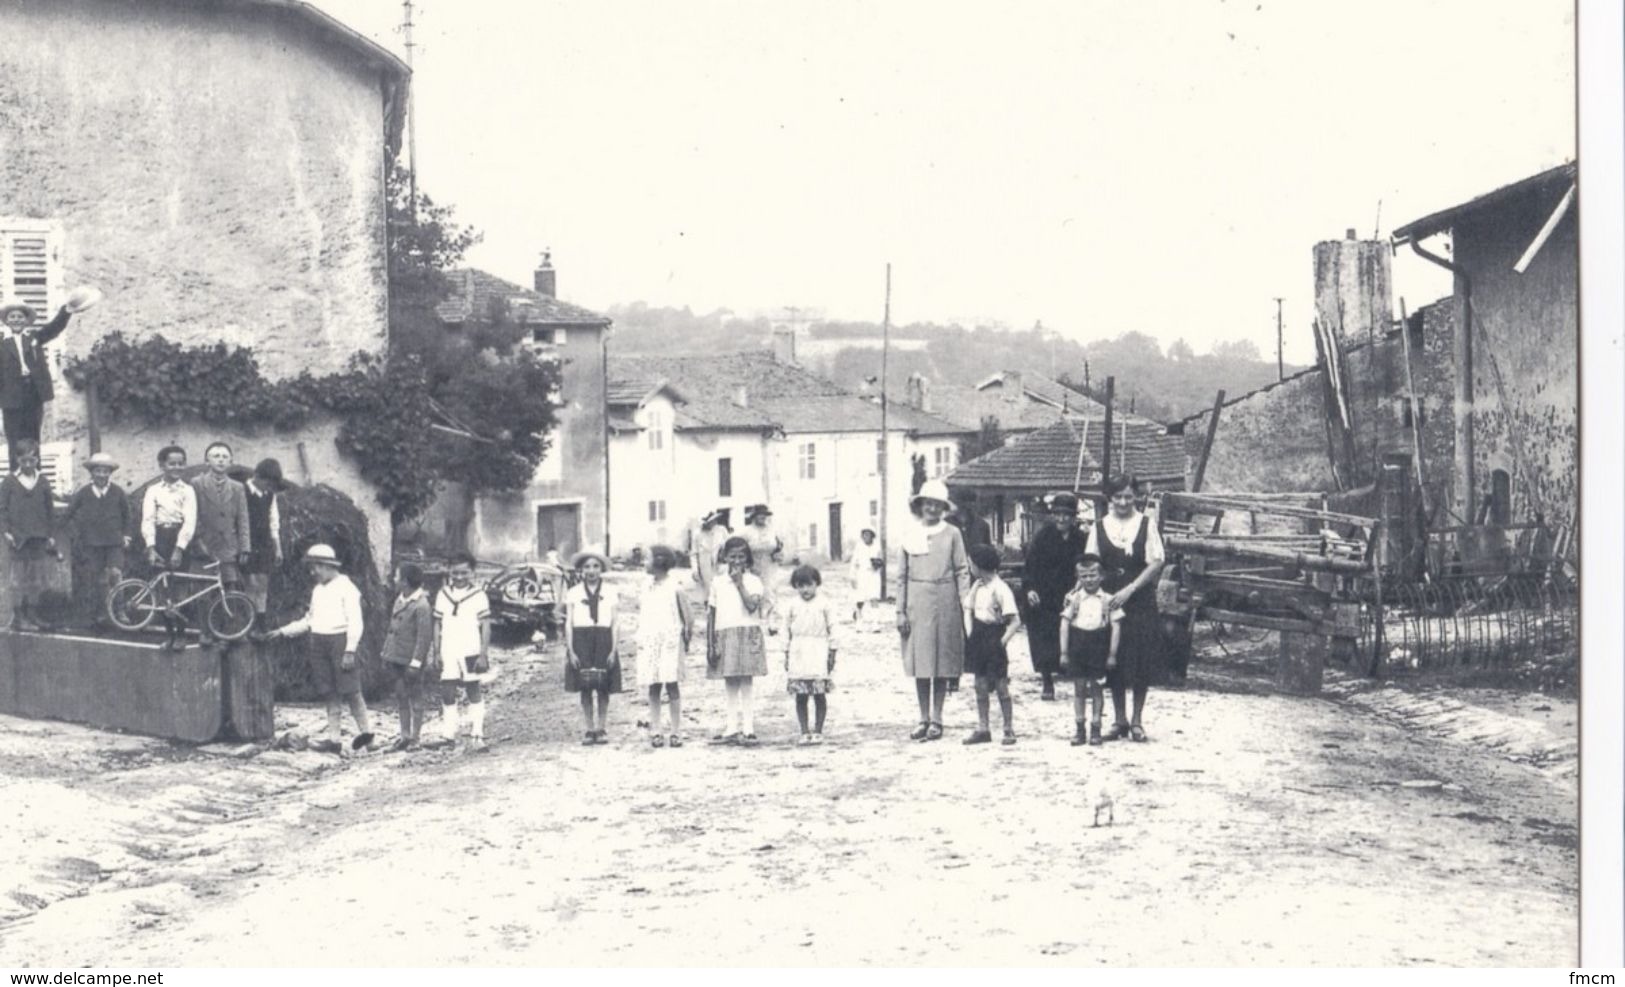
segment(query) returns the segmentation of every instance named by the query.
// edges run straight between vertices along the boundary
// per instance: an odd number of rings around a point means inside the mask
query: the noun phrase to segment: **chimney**
[[[1313,249],[1315,301],[1315,316],[1343,347],[1384,334],[1392,323],[1391,245],[1385,240],[1359,240],[1351,228],[1343,240],[1318,242]]]
[[[780,364],[790,366],[797,366],[796,353],[796,338],[795,327],[790,325],[778,325],[773,328],[773,353],[775,361]]]
[[[907,382],[907,402],[911,408],[928,413],[932,410],[929,393],[929,381],[921,374],[916,372],[909,375]]]
[[[1019,372],[1003,371],[1001,389],[1004,400],[1014,403],[1021,403],[1024,399],[1023,375]]]
[[[556,298],[556,274],[551,262],[551,253],[549,248],[543,251],[541,261],[533,273],[533,285],[535,293],[551,298]]]
[[[740,408],[749,408],[748,395],[748,387],[745,385],[738,385],[734,392],[733,403]]]

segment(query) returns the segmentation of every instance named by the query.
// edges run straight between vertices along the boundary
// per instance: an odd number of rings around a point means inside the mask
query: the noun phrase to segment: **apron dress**
[[[604,583],[600,582],[596,591],[589,591],[584,582],[571,590],[571,647],[579,661],[579,669],[565,662],[564,687],[567,692],[578,693],[589,687],[614,694],[623,690],[620,662],[610,662],[613,643],[613,626],[615,615],[615,599]],[[597,678],[599,683],[588,686],[583,679]],[[593,670],[583,677],[582,671]]]
[[[1123,607],[1124,616],[1122,620],[1115,682],[1127,687],[1144,687],[1150,684],[1154,666],[1160,659],[1160,629],[1155,586],[1148,584],[1135,593]],[[1118,546],[1110,540],[1103,525],[1097,529],[1097,544],[1105,572],[1103,583],[1108,592],[1115,593],[1130,584],[1147,568],[1146,547],[1150,517],[1143,515],[1131,546]]]

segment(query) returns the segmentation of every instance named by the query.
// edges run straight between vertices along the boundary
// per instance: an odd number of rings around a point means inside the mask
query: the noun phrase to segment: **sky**
[[[1019,0],[1001,9],[953,0],[685,0],[417,0],[414,92],[419,187],[485,234],[469,262],[527,285],[542,248],[551,248],[561,297],[598,310],[631,301],[772,316],[793,305],[835,319],[881,319],[887,262],[891,263],[893,322],[1037,323],[1082,342],[1139,330],[1166,344],[1184,337],[1200,354],[1218,340],[1247,339],[1273,355],[1277,297],[1282,297],[1287,362],[1312,363],[1312,245],[1355,229],[1366,238],[1575,157],[1573,5],[1559,0]],[[400,0],[315,0],[316,5],[400,54]],[[1395,289],[1412,310],[1449,292],[1449,279],[1406,251],[1394,258]]]

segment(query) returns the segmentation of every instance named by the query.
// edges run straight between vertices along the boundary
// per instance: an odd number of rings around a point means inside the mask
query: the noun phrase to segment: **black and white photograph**
[[[1583,786],[1581,740],[1582,504],[1582,455],[1581,377],[1589,338],[1620,335],[1581,307],[1582,199],[1592,187],[1578,124],[1580,9],[1570,0],[1062,2],[490,0],[0,0],[0,831],[0,964],[25,969],[616,967],[1563,967],[1619,955],[1582,947],[1582,896],[1581,810],[1619,797]]]

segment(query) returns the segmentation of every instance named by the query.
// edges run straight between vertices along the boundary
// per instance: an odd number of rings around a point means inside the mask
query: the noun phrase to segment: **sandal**
[[[918,727],[909,734],[909,739],[915,741],[925,741],[928,737],[930,725],[926,722],[922,721]]]
[[[1133,725],[1130,729],[1130,739],[1134,742],[1145,742],[1149,739],[1142,727],[1138,725]]]
[[[681,748],[684,744],[684,739],[682,735],[678,733],[674,733],[669,736],[668,746],[672,748]]]
[[[989,731],[978,729],[968,736],[962,743],[967,746],[981,744],[990,743],[992,738]]]
[[[662,735],[657,733],[651,736],[651,746],[655,748],[663,748],[666,744],[666,738]]]
[[[939,740],[943,735],[943,729],[941,724],[937,723],[930,723],[928,729],[926,736],[926,740],[931,741]]]

